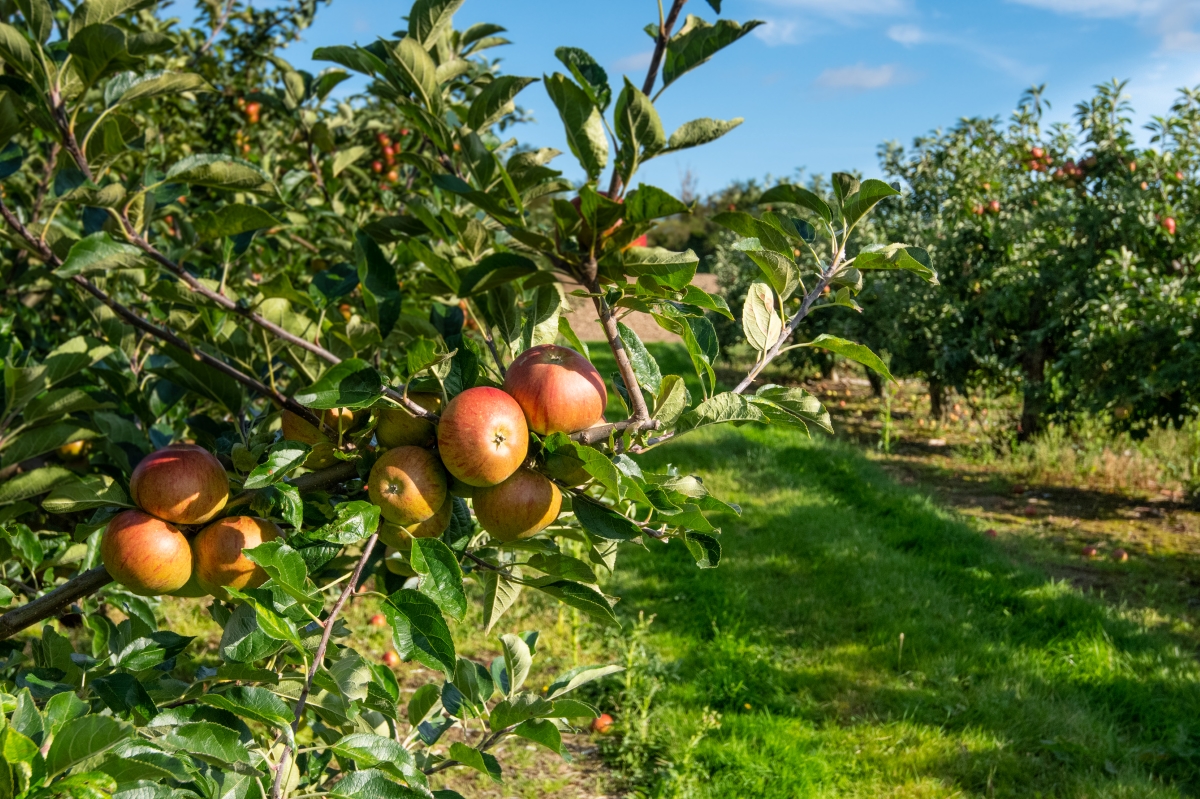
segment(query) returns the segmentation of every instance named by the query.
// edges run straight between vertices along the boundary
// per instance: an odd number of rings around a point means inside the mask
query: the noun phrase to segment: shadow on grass
[[[709,774],[708,795],[940,795],[957,791],[1000,796],[1171,796],[1200,790],[1200,672],[1193,657],[1168,638],[1028,566],[1015,565],[1000,549],[920,495],[896,485],[876,466],[849,447],[770,429],[745,429],[690,437],[642,459],[651,468],[671,463],[700,474],[720,497],[743,504],[744,516],[722,519],[724,562],[716,571],[700,571],[678,542],[629,555],[618,572],[623,613],[657,613],[656,642],[665,657],[677,659],[677,678],[666,687],[664,713],[686,720],[710,706],[725,713],[723,728],[700,747],[700,761]]]

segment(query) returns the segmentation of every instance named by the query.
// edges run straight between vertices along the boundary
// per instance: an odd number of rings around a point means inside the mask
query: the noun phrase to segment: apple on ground
[[[468,389],[455,396],[446,407],[438,425],[438,450],[447,471],[460,481],[476,488],[496,485],[511,476],[528,455],[529,431],[521,406],[508,394],[496,388],[481,386]]]
[[[368,491],[371,502],[380,507],[383,519],[406,527],[432,518],[446,502],[448,494],[447,475],[437,456],[429,450],[414,446],[403,446],[387,450],[375,463],[368,476]]]
[[[1121,562],[1129,561],[1129,556],[1125,549],[1118,548],[1114,550],[1111,557],[1114,561]]]
[[[249,516],[236,516],[218,520],[201,530],[192,541],[193,563],[197,581],[204,590],[220,598],[225,598],[224,587],[231,587],[236,589],[257,588],[269,579],[267,573],[245,555],[243,551],[282,537],[282,531],[270,520]]]
[[[562,498],[558,487],[543,475],[523,467],[506,480],[495,486],[477,489],[473,499],[473,505],[476,517],[480,524],[492,537],[505,543],[531,537],[547,527],[557,518],[561,509]]]
[[[1099,553],[1097,547],[1089,545],[1084,547],[1082,551],[1082,555],[1087,558],[1092,558],[1096,557]]]
[[[216,457],[199,446],[187,444],[178,444],[161,449],[143,458],[134,469],[130,481],[130,494],[135,504],[148,513],[169,522],[186,525],[199,524],[209,521],[224,507],[228,499],[229,489],[228,477],[224,468]]]
[[[108,523],[102,535],[100,547],[101,560],[112,578],[132,593],[144,596],[160,595],[181,589],[188,583],[192,573],[192,552],[186,538],[177,527],[140,510],[126,510],[113,517]]]
[[[387,448],[405,446],[432,447],[436,442],[436,429],[432,421],[415,416],[403,407],[387,407],[378,411],[375,434],[379,445]],[[415,392],[409,394],[408,398],[427,411],[437,414],[441,407],[441,396],[431,393]]]
[[[509,367],[504,380],[504,390],[514,398],[524,413],[529,429],[541,436],[556,432],[573,433],[589,427],[603,414],[608,399],[604,381],[593,365],[579,353],[567,347],[547,344],[530,348],[519,355]]]
[[[998,534],[995,529],[988,529],[985,533],[986,536],[990,538],[997,538]]]

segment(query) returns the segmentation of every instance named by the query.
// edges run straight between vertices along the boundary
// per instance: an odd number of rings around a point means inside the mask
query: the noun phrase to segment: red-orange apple
[[[521,406],[508,394],[496,388],[482,386],[465,390],[451,400],[441,417],[438,427],[438,447],[442,460],[450,474],[462,482],[475,487],[492,486],[502,482],[515,472],[527,455],[529,442],[528,427]]]
[[[134,594],[146,596],[160,595],[181,589],[187,584],[192,572],[192,554],[187,539],[177,527],[139,510],[126,510],[111,518],[102,536],[100,548],[102,562],[114,580]]]
[[[192,542],[193,566],[199,586],[216,597],[225,597],[224,587],[232,587],[236,589],[255,588],[265,583],[269,576],[260,566],[249,559],[242,551],[282,537],[280,529],[272,521],[250,516],[238,516],[221,519],[209,525],[199,532]]]
[[[607,403],[607,393],[603,379],[593,365],[579,353],[571,349],[551,344],[530,348],[517,357],[507,371],[503,389],[516,400],[524,413],[529,429],[541,435],[557,432],[573,433],[591,426],[602,415]]]
[[[374,464],[368,477],[369,496],[372,503],[379,506],[384,519],[403,526],[413,525],[433,517],[446,501],[448,494],[446,472],[437,456],[431,451],[416,446],[403,446],[387,450]]]
[[[216,457],[199,446],[182,444],[170,446],[152,453],[141,460],[134,469],[130,482],[130,492],[133,500],[142,510],[165,521],[188,525],[204,523],[213,518],[226,504],[229,491],[228,477],[223,467]]]
[[[528,469],[520,469],[499,485],[476,490],[473,500],[473,505],[476,517],[482,527],[493,537],[503,542],[509,542],[531,537],[550,525],[560,514],[562,497],[559,489],[543,475]]]
[[[432,516],[421,522],[405,526],[396,524],[386,521],[381,521],[379,532],[379,539],[387,546],[399,549],[410,549],[412,538],[430,538],[440,536],[448,527],[453,511],[453,499],[448,495],[440,509]]]

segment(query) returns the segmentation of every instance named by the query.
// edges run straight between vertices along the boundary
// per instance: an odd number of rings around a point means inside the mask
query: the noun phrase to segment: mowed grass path
[[[619,607],[628,627],[639,611],[657,615],[648,642],[663,664],[654,726],[677,753],[697,727],[706,707],[722,713],[721,726],[702,741],[695,753],[700,797],[883,796],[1057,796],[1084,797],[1185,796],[1200,793],[1200,668],[1181,642],[1026,566],[1016,566],[995,544],[912,489],[898,486],[852,447],[779,428],[747,427],[694,434],[642,457],[643,465],[660,468],[669,463],[702,476],[712,492],[743,507],[743,515],[721,519],[724,560],[717,570],[699,570],[680,542],[624,551],[611,592],[623,597]]]

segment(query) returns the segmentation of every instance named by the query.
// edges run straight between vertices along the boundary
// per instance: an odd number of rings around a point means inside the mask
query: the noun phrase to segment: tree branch
[[[283,785],[294,747],[294,734],[298,729],[304,714],[307,700],[315,677],[323,662],[329,641],[332,635],[336,619],[349,598],[353,594],[378,539],[377,531],[367,540],[360,558],[351,577],[340,594],[324,623],[324,630],[308,675],[297,702],[292,727],[293,737],[285,746],[280,758],[271,792],[272,799],[281,799]]]
[[[5,639],[26,628],[42,620],[58,614],[76,600],[92,594],[114,580],[102,565],[83,572],[52,591],[0,616],[0,639]]]
[[[620,373],[628,392],[633,415],[629,421],[640,427],[650,420],[650,414],[644,399],[628,353],[621,340],[616,319],[603,296],[596,273],[595,258],[590,257],[587,272],[582,276],[595,306],[608,343],[614,355]]]

